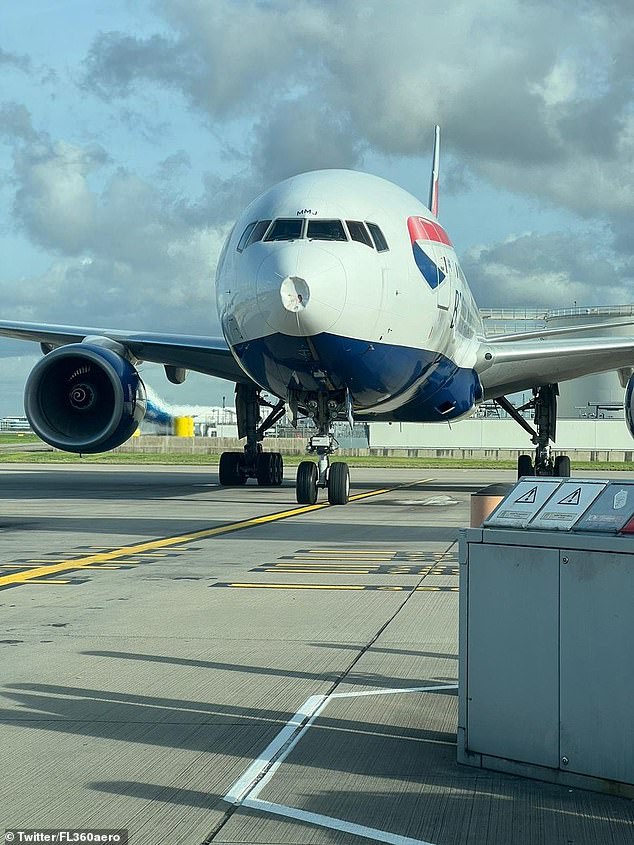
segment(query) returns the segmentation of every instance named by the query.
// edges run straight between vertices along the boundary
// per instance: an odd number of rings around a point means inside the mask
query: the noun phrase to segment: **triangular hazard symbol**
[[[531,504],[536,501],[537,485],[528,491],[519,498],[515,500],[515,503],[520,503]]]
[[[580,501],[582,487],[579,487],[563,499],[557,503],[563,505],[570,505],[574,506],[578,505]]]

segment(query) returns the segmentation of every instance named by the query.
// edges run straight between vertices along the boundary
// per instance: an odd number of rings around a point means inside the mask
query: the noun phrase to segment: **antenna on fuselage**
[[[437,218],[438,214],[439,173],[440,136],[440,126],[436,124],[435,130],[432,165],[432,169],[429,198],[429,209]]]

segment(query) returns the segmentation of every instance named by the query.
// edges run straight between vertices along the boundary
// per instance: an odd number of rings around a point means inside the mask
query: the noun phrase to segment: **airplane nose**
[[[304,311],[308,304],[310,299],[310,289],[306,280],[298,276],[287,276],[282,282],[280,286],[280,297],[284,308],[291,313],[298,313]]]
[[[269,328],[274,331],[293,336],[308,336],[327,331],[335,324],[342,312],[346,302],[347,282],[345,269],[339,258],[327,249],[313,242],[281,246],[263,260],[258,270],[256,286],[258,307]]]

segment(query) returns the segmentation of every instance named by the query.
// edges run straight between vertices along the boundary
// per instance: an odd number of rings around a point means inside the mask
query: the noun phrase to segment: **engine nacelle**
[[[624,400],[624,410],[626,423],[631,436],[634,438],[634,375],[631,375],[627,383]]]
[[[119,446],[131,436],[145,415],[146,397],[143,382],[132,364],[112,349],[88,343],[75,343],[58,348],[48,353],[32,370],[25,387],[25,412],[33,429],[41,439],[54,447],[70,452],[89,454],[103,452]]]

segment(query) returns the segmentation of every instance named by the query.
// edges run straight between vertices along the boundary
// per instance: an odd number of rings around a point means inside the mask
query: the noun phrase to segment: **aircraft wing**
[[[475,368],[479,375],[484,392],[484,399],[491,399],[550,383],[555,383],[591,374],[609,371],[634,369],[634,337],[587,337],[585,338],[564,339],[493,340],[482,340]]]
[[[72,343],[78,343],[91,336],[106,337],[123,344],[138,360],[188,369],[234,382],[253,383],[236,362],[223,338],[140,332],[19,322],[0,321],[0,336],[31,341],[56,347]]]

